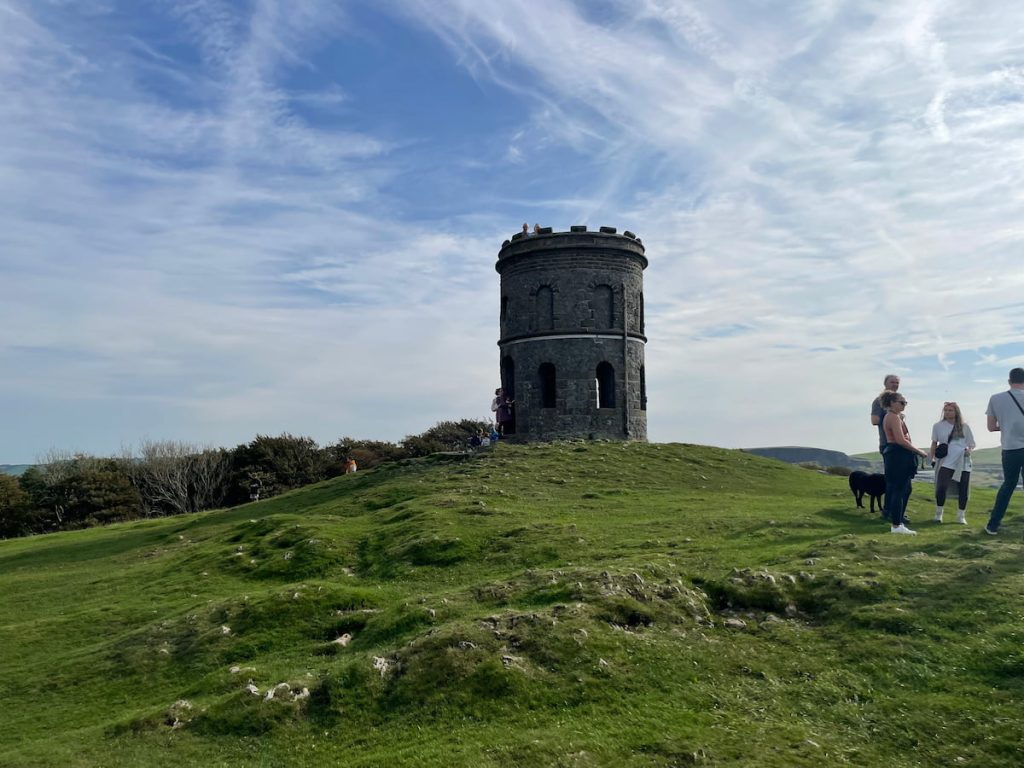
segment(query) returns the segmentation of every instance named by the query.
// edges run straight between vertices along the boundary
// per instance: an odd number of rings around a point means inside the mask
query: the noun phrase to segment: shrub
[[[343,461],[350,457],[355,459],[359,468],[368,469],[376,466],[386,461],[391,461],[406,457],[406,454],[402,447],[397,444],[385,441],[367,440],[361,440],[345,437],[326,449],[332,457],[332,466],[340,466]]]
[[[485,422],[469,419],[463,419],[459,421],[442,421],[419,435],[407,436],[401,444],[407,456],[412,457],[417,457],[444,451],[461,450],[466,447],[471,436],[485,429],[489,429],[489,425]]]
[[[19,536],[32,532],[33,514],[33,509],[30,496],[22,489],[17,478],[4,474],[0,474],[0,538],[5,538]]]
[[[139,517],[142,512],[142,501],[129,476],[127,463],[116,459],[99,458],[83,454],[64,456],[53,454],[48,462],[29,469],[20,477],[20,488],[26,492],[35,508],[33,530],[39,531],[75,528]]]
[[[231,455],[231,485],[229,503],[244,503],[249,501],[251,483],[258,479],[261,486],[261,494],[269,497],[300,486],[318,482],[327,478],[332,461],[332,453],[320,449],[312,438],[294,436],[286,433],[276,437],[259,435],[250,443],[236,447]]]

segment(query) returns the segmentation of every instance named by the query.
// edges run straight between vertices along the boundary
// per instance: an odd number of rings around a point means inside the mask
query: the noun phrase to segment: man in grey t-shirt
[[[873,401],[871,407],[871,423],[878,427],[879,437],[879,448],[880,452],[886,441],[882,424],[886,411],[880,404],[880,397],[876,397]],[[893,391],[898,391],[900,383],[900,376],[891,373],[886,375],[883,381],[883,386],[884,390]]]
[[[986,413],[988,430],[992,432],[1000,432],[1002,452],[1003,482],[998,491],[989,521],[984,530],[991,535],[996,534],[1006,511],[1010,499],[1024,472],[1024,368],[1014,368],[1009,373],[1009,391],[997,393],[991,397]]]

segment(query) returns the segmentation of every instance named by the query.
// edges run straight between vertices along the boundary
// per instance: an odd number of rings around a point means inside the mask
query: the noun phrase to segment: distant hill
[[[815,463],[823,467],[836,466],[843,466],[853,468],[865,468],[870,466],[872,462],[858,457],[852,457],[839,451],[809,447],[788,446],[743,449],[745,452],[794,464],[807,463]]]
[[[5,474],[19,476],[33,465],[18,465],[0,464],[0,473]]]
[[[978,449],[973,453],[973,461],[975,466],[982,465],[988,465],[1001,466],[1001,448],[997,447],[992,448]],[[879,461],[880,457],[877,451],[852,455],[851,458],[872,461]],[[922,443],[920,447],[927,448],[927,445]]]
[[[973,461],[975,467],[984,466],[992,466],[1001,468],[1001,448],[997,447],[974,450]],[[881,458],[877,451],[873,451],[864,453],[854,454],[850,458],[855,460],[873,462],[880,462]],[[920,447],[927,448],[927,444],[922,443]]]

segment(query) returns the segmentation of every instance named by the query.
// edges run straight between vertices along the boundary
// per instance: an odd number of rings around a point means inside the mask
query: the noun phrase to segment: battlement
[[[642,240],[632,232],[627,230],[620,234],[615,227],[602,226],[597,230],[589,230],[586,225],[574,225],[566,232],[555,232],[552,227],[543,227],[535,232],[518,232],[503,242],[498,255],[498,266],[515,257],[527,255],[539,251],[573,251],[580,252],[590,250],[617,251],[639,258],[643,269],[648,265]]]
[[[552,227],[542,227],[536,232],[518,232],[512,235],[511,238],[503,242],[503,247],[509,245],[511,242],[522,239],[530,239],[547,235],[560,235],[578,233],[586,233],[589,231],[587,225],[571,225],[568,233],[564,232],[554,232]],[[600,234],[617,235],[617,227],[601,226],[596,232]],[[642,245],[642,241],[631,231],[625,230],[622,234],[623,237],[633,240]]]

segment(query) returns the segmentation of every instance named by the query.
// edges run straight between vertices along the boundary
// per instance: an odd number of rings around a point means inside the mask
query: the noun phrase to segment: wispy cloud
[[[17,404],[13,435],[36,435],[34,453],[90,429],[84,448],[110,450],[160,428],[200,442],[232,442],[261,430],[398,437],[442,418],[477,414],[496,373],[496,249],[519,222],[612,224],[641,233],[651,259],[647,285],[651,436],[732,445],[805,442],[850,449],[872,445],[866,406],[887,370],[900,370],[914,398],[919,435],[942,399],[954,394],[978,422],[989,390],[1018,351],[1020,216],[1024,183],[1024,57],[1015,36],[1024,11],[996,2],[861,3],[850,0],[804,0],[768,10],[759,2],[506,0],[390,0],[386,3],[262,0],[247,5],[209,0],[159,4],[132,11],[8,0],[0,9],[0,397]],[[0,449],[22,461],[25,437],[5,437]],[[97,415],[130,410],[132,422]]]
[[[652,397],[669,396],[704,371],[722,393],[723,413],[717,424],[704,424],[697,406],[652,416],[652,433],[662,438],[686,430],[710,441],[743,444],[754,431],[776,441],[779,421],[792,428],[804,405],[788,396],[795,372],[856,428],[862,408],[853,391],[872,392],[877,372],[914,353],[945,360],[951,352],[1013,342],[1020,332],[999,308],[1019,293],[1020,187],[1022,170],[1020,52],[1011,39],[1024,14],[993,3],[910,4],[798,3],[769,12],[757,5],[650,1],[639,5],[623,3],[599,21],[571,2],[546,3],[543,15],[530,3],[447,3],[444,11],[429,13],[425,2],[402,3],[462,55],[477,77],[495,70],[498,83],[525,69],[535,100],[533,123],[574,148],[611,150],[593,155],[609,179],[619,178],[622,160],[646,171],[628,184],[609,184],[587,217],[626,222],[646,235],[652,258],[649,286]],[[773,417],[753,428],[739,401],[751,385],[767,392]],[[924,373],[914,387],[970,387],[979,418],[984,388]],[[838,376],[837,351],[844,355],[849,376]],[[723,341],[719,328],[749,328]],[[783,341],[793,352],[765,354]],[[715,434],[723,421],[732,438]],[[824,340],[837,354],[822,353]]]

